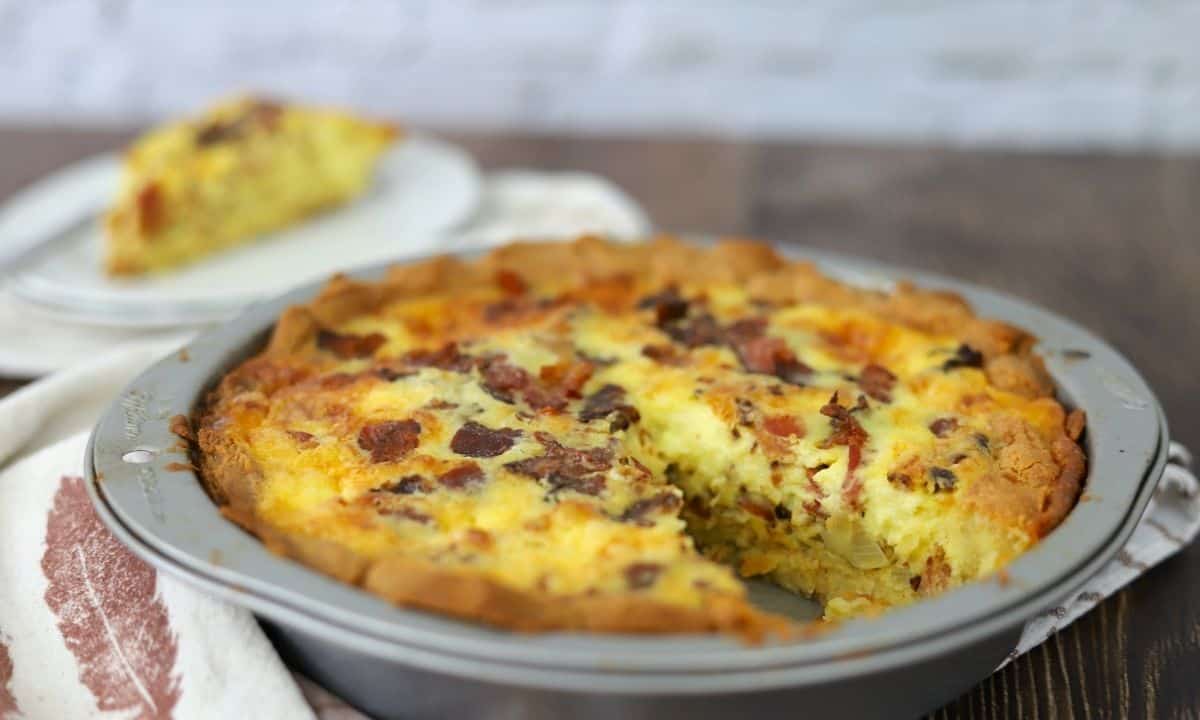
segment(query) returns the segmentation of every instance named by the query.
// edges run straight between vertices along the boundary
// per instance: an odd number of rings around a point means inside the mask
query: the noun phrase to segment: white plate
[[[442,234],[469,219],[478,207],[482,181],[476,164],[464,150],[427,136],[405,138],[381,160],[374,184],[366,195],[353,203],[262,239],[256,243],[224,252],[179,271],[137,279],[111,279],[101,271],[102,236],[95,215],[110,199],[118,181],[119,158],[112,154],[89,159],[51,176],[22,192],[0,211],[0,243],[19,248],[52,234],[58,238],[9,282],[9,290],[27,302],[77,322],[126,327],[161,327],[223,319],[259,297],[275,295],[292,286],[343,269],[414,253],[427,252],[439,243]]]

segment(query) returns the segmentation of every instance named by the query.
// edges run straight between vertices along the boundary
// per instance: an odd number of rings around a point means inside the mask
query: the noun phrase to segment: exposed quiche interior
[[[287,311],[266,350],[226,375],[196,420],[201,473],[227,514],[277,550],[394,601],[512,628],[658,632],[721,631],[757,636],[786,624],[751,607],[739,577],[760,577],[822,601],[828,619],[874,613],[995,573],[1057,525],[1074,504],[1083,478],[1082,415],[1063,410],[1024,332],[974,316],[957,297],[902,286],[889,295],[845,286],[750,241],[728,241],[706,250],[668,238],[627,246],[586,238],[571,244],[516,244],[471,262],[448,258],[396,268],[377,285],[334,279],[314,303]]]
[[[367,121],[337,111],[289,105],[248,97],[220,103],[199,118],[173,123],[151,131],[126,152],[118,198],[103,220],[106,233],[105,268],[112,275],[132,275],[175,268],[217,251],[252,240],[359,195],[367,186],[379,157],[398,135],[394,126]]]

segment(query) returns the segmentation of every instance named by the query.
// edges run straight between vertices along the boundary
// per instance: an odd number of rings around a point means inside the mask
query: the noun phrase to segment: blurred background
[[[524,129],[604,134],[678,132],[739,137],[891,140],[1025,148],[1179,149],[1200,147],[1200,3],[1167,0],[1015,1],[946,2],[934,0],[818,0],[804,4],[774,0],[361,0],[353,2],[154,0],[0,0],[0,123],[136,124],[195,109],[230,89],[252,89],[355,106],[437,129]]]

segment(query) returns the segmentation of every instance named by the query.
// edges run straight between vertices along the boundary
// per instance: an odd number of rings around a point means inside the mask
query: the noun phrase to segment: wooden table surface
[[[1140,368],[1166,407],[1174,438],[1200,450],[1200,384],[1196,379],[1200,342],[1200,157],[986,152],[923,147],[876,147],[647,138],[607,139],[520,135],[453,135],[488,168],[513,166],[591,171],[612,179],[640,201],[659,227],[672,230],[746,234],[856,254],[945,273],[1020,295],[1082,323],[1113,343]],[[1194,546],[1149,573],[1043,645],[935,714],[936,718],[1194,718],[1200,713],[1200,547]],[[121,145],[130,133],[52,128],[0,128],[0,200],[44,173],[88,154]],[[0,395],[22,383],[0,381]]]

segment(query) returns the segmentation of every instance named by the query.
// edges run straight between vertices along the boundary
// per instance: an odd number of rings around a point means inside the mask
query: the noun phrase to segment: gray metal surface
[[[797,709],[840,717],[889,718],[916,716],[953,698],[990,673],[1018,640],[1024,615],[1014,613],[1007,630],[983,632],[975,639],[948,636],[938,643],[913,646],[899,662],[889,662],[883,670],[815,672],[805,667],[773,674],[779,685],[757,690],[724,690],[711,687],[711,676],[692,677],[685,687],[634,693],[630,683],[611,683],[607,677],[583,676],[581,685],[557,685],[562,677],[554,673],[534,688],[527,681],[531,676],[523,670],[506,683],[483,678],[478,669],[458,664],[430,664],[402,645],[364,641],[350,630],[333,626],[184,568],[154,552],[119,523],[89,483],[101,519],[139,556],[164,571],[216,596],[247,607],[270,620],[263,625],[288,664],[377,718],[560,718],[568,715],[589,718],[728,718],[751,710],[761,717],[795,717]]]
[[[788,695],[808,709],[818,697],[834,699],[849,680],[870,681],[871,691],[857,690],[838,702],[866,702],[886,715],[910,707],[884,690],[895,685],[919,700],[912,676],[897,686],[907,668],[944,665],[945,677],[928,676],[923,682],[942,693],[912,706],[915,713],[951,696],[989,672],[1001,656],[987,649],[1011,645],[1025,620],[1070,593],[1116,553],[1140,516],[1165,463],[1166,429],[1157,401],[1140,376],[1120,354],[1082,328],[1027,303],[987,290],[924,273],[899,271],[868,262],[827,255],[798,253],[816,260],[825,271],[861,285],[883,286],[901,277],[963,294],[981,314],[1025,327],[1042,340],[1041,351],[1065,401],[1088,412],[1089,502],[1081,503],[1055,532],[1009,566],[1005,579],[985,580],[871,620],[852,621],[808,642],[747,647],[727,639],[697,636],[656,638],[567,634],[515,635],[389,605],[369,595],[266,552],[262,545],[220,517],[192,472],[167,467],[185,460],[167,426],[170,416],[187,413],[223,372],[260,348],[275,318],[286,305],[307,300],[317,288],[307,287],[252,308],[236,320],[195,339],[184,356],[168,357],[132,383],[95,428],[91,456],[102,513],[127,541],[154,564],[255,610],[294,636],[294,652],[321,679],[377,712],[397,699],[374,705],[392,688],[361,689],[349,662],[321,667],[321,645],[357,657],[461,683],[464,702],[468,684],[494,699],[518,688],[532,710],[564,692],[641,699],[696,697],[697,712],[718,707],[717,696]],[[131,465],[121,458],[135,448],[150,451],[149,463]],[[797,597],[795,613],[811,613],[809,602]],[[365,279],[380,276],[381,267],[354,274]]]

